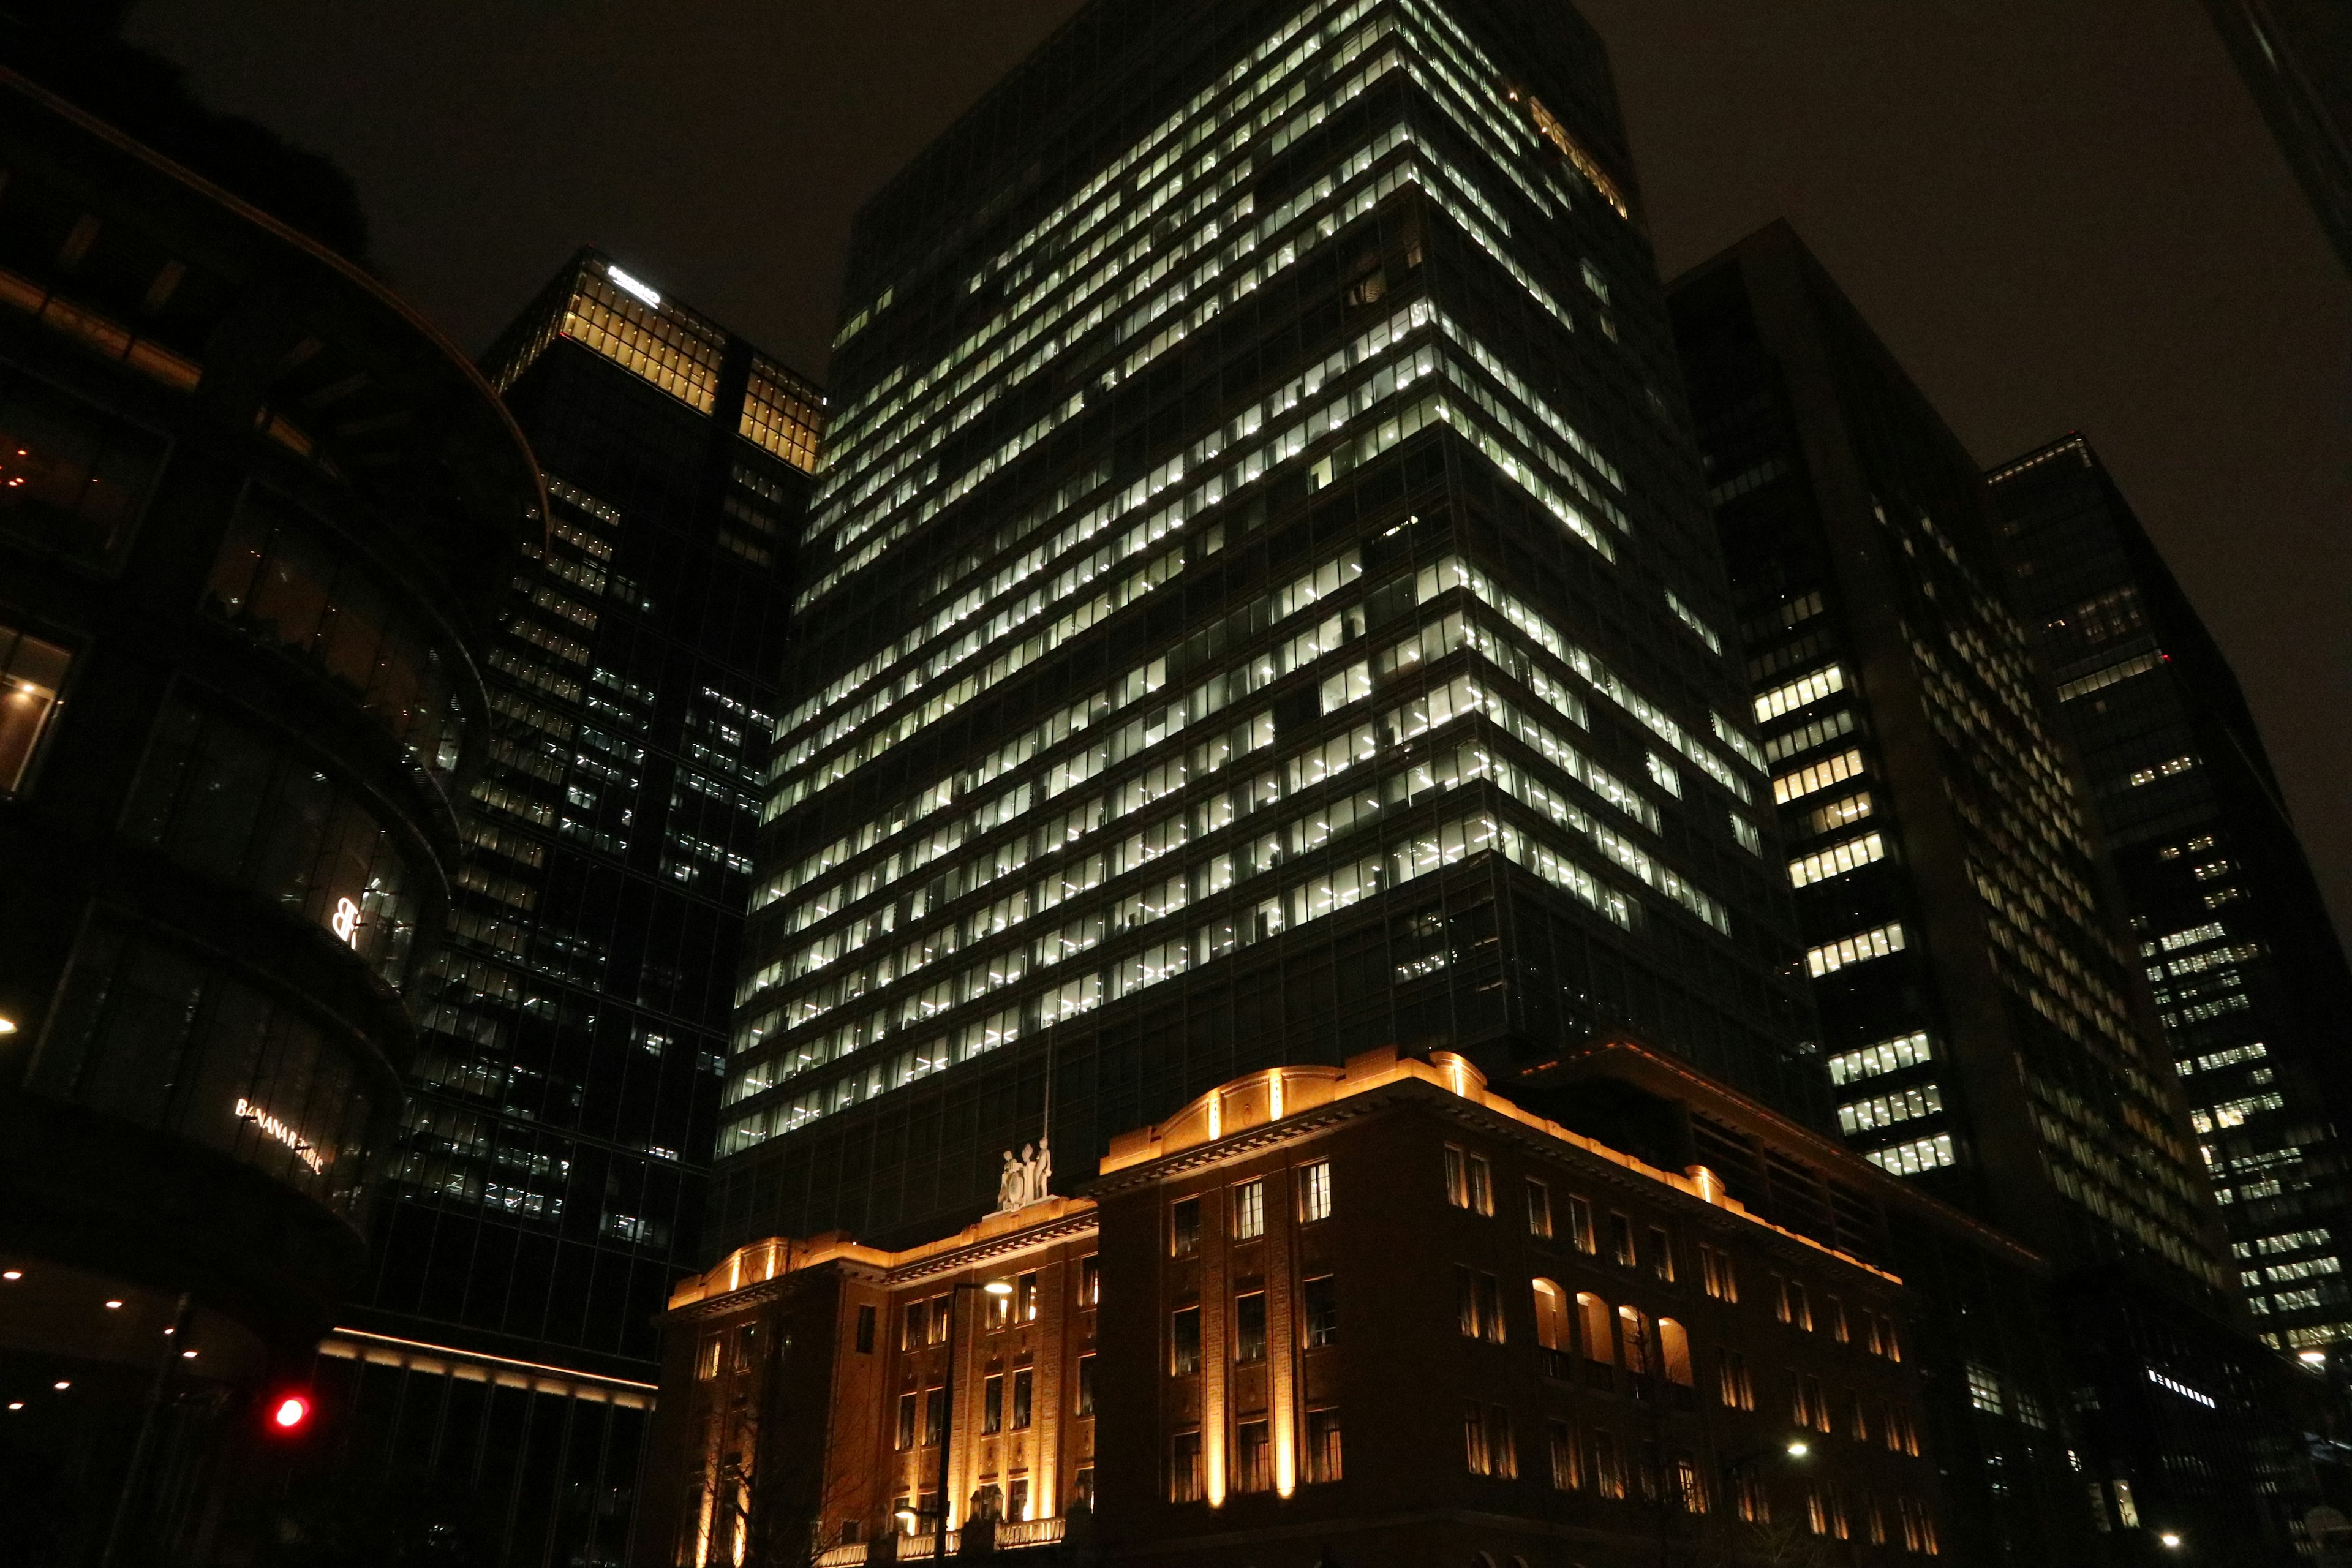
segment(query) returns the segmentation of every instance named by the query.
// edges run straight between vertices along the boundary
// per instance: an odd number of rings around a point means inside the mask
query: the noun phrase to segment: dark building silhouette
[[[2352,273],[2352,15],[2330,0],[2205,0],[2222,39],[2348,273]]]
[[[387,1155],[373,1275],[320,1351],[318,1465],[288,1479],[285,1503],[325,1539],[340,1529],[419,1543],[436,1530],[498,1563],[615,1563],[623,1551],[654,1376],[656,1320],[672,1280],[696,1258],[765,754],[775,713],[786,624],[788,554],[823,419],[817,392],[749,344],[591,252],[583,252],[499,340],[484,365],[533,444],[553,503],[547,543],[517,570],[484,661],[493,716],[484,769],[468,792],[449,942],[421,969],[412,994],[422,1034],[403,1121]]]
[[[2063,730],[2083,758],[2093,800],[2113,853],[2168,1049],[2184,1085],[2257,1330],[2274,1349],[2319,1352],[2352,1336],[2352,1286],[2343,1276],[2352,1247],[2352,1152],[2343,1141],[2352,1085],[2352,976],[2252,715],[2230,666],[2088,442],[2073,435],[1993,471],[1989,479],[2011,569],[2011,594],[2034,626],[2055,679]]]
[[[1112,1131],[1150,1121],[1238,1073],[1393,1044],[1461,1051],[1497,1081],[1618,1028],[1801,1116],[1826,1111],[1820,1066],[1798,1051],[1801,982],[1711,528],[1674,406],[1672,347],[1601,46],[1570,7],[1471,1],[1364,5],[1105,2],[1087,8],[886,188],[856,222],[835,372],[836,422],[803,546],[800,638],[774,758],[724,1121],[714,1246],[843,1226],[887,1246],[960,1225],[988,1200],[1003,1153],[1047,1130],[1065,1171],[1083,1175]]]
[[[1775,224],[1675,282],[1670,296],[1788,851],[1843,1134],[1865,1157],[2028,1243],[2056,1272],[2048,1311],[2066,1354],[2070,1407],[2026,1423],[1996,1383],[1977,1398],[1984,1516],[2021,1543],[2042,1528],[2006,1478],[2063,1452],[2120,1561],[2135,1561],[2170,1529],[2212,1563],[2276,1563],[2291,1547],[2285,1519],[2310,1479],[2294,1445],[2302,1378],[2249,1337],[2196,1136],[2126,931],[2126,915],[2030,625],[2012,607],[1979,468],[1788,226]]]
[[[260,1469],[268,1402],[302,1384],[310,1349],[365,1270],[370,1170],[394,1133],[417,1036],[407,1009],[431,973],[459,864],[461,786],[488,745],[488,632],[521,545],[544,538],[543,494],[525,441],[489,386],[447,342],[357,268],[16,76],[0,80],[0,1521],[11,1563],[207,1563],[251,1550],[257,1523],[232,1483]]]

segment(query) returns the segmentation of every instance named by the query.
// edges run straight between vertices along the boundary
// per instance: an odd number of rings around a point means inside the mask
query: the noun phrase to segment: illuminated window
[[[1656,1324],[1660,1373],[1668,1383],[1685,1388],[1694,1386],[1694,1375],[1688,1335],[1683,1325],[1673,1319],[1658,1319]]]
[[[1572,1336],[1567,1294],[1558,1283],[1540,1277],[1532,1281],[1537,1338],[1547,1373],[1563,1378],[1567,1375]]]
[[[1020,1321],[1035,1321],[1038,1316],[1038,1275],[1034,1271],[1023,1273],[1016,1278],[1013,1301],[1013,1316]]]
[[[1848,840],[1789,862],[1789,870],[1792,886],[1801,888],[1842,876],[1884,858],[1885,851],[1882,835],[1874,832],[1855,839]]]
[[[1588,1201],[1582,1197],[1571,1196],[1570,1202],[1570,1238],[1579,1251],[1588,1255],[1598,1255],[1598,1244],[1591,1208]]]
[[[1816,979],[1850,965],[1902,952],[1906,946],[1906,933],[1900,922],[1892,923],[1809,950],[1807,956],[1809,972]]]
[[[1927,1033],[1922,1030],[1829,1058],[1828,1066],[1832,1082],[1839,1085],[1925,1063],[1932,1058]]]
[[[23,784],[37,746],[55,710],[71,660],[68,650],[0,624],[0,794],[16,793]]]
[[[1101,1271],[1099,1255],[1089,1255],[1081,1260],[1079,1279],[1079,1302],[1082,1307],[1097,1307],[1100,1303]]]
[[[1785,804],[1860,775],[1865,770],[1862,753],[1857,750],[1812,763],[1772,780],[1776,803]]]
[[[1701,1249],[1702,1275],[1704,1287],[1708,1296],[1735,1304],[1739,1299],[1736,1261],[1731,1256],[1710,1246],[1702,1245]]]
[[[1613,1366],[1617,1360],[1611,1310],[1602,1300],[1591,1292],[1578,1292],[1575,1297],[1582,1351],[1586,1359],[1596,1363]]]
[[[1234,1189],[1234,1236],[1236,1240],[1248,1240],[1262,1237],[1265,1229],[1265,1184],[1262,1179],[1242,1183]]]
[[[824,421],[818,395],[798,378],[762,356],[754,355],[740,424],[740,434],[804,472],[815,471]]]
[[[1842,667],[1832,665],[1762,694],[1755,700],[1754,711],[1758,722],[1767,722],[1846,688]]]
[[[1549,1238],[1553,1233],[1549,1189],[1543,1182],[1531,1180],[1527,1183],[1527,1200],[1529,1234],[1538,1237]]]
[[[1302,1223],[1327,1219],[1332,1211],[1331,1173],[1329,1161],[1317,1161],[1298,1167],[1299,1198],[1299,1214]]]

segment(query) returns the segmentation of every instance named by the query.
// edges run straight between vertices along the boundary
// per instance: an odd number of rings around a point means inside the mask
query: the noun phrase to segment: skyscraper
[[[2076,1391],[2063,1432],[2109,1532],[2180,1528],[2219,1561],[2268,1562],[2286,1540],[2272,1500],[2297,1479],[2278,1362],[2236,1329],[2235,1283],[2182,1096],[2138,976],[2122,911],[2031,631],[2011,606],[1979,468],[1790,228],[1774,224],[1676,281],[1670,295],[1783,831],[1843,1135],[1870,1159],[2025,1240],[2061,1271],[2053,1301]],[[1977,1405],[1990,1453],[2042,1443],[1993,1388]]]
[[[2218,30],[2347,272],[2352,272],[2352,17],[2330,0],[2205,0]]]
[[[2352,976],[2242,693],[2225,658],[2088,442],[2072,435],[1994,470],[1990,482],[2011,568],[2011,593],[2035,627],[2055,678],[2063,731],[2083,757],[2097,813],[2113,852],[2168,1048],[2194,1108],[2193,1120],[2260,1332],[2274,1347],[2300,1352],[2352,1338],[2352,1289],[2342,1275],[2352,1250],[2352,1153],[2343,1138],[2351,1107]]]
[[[1061,1179],[1087,1173],[1109,1132],[1151,1121],[1250,1068],[1341,1059],[1369,1045],[1455,1048],[1501,1082],[1603,1029],[1631,1029],[1733,1085],[1821,1117],[1820,1068],[1798,1052],[1793,940],[1761,822],[1769,810],[1704,502],[1671,400],[1673,353],[1602,49],[1572,9],[1507,0],[1098,0],[888,184],[857,220],[835,363],[837,418],[803,544],[793,704],[779,722],[723,1121],[715,1247],[842,1226],[882,1245],[922,1237],[987,1206],[1004,1152],[1050,1134]]]
[[[301,1477],[288,1496],[327,1519],[380,1507],[407,1529],[453,1519],[501,1542],[512,1561],[618,1559],[656,1352],[652,1324],[674,1277],[695,1256],[767,738],[773,721],[786,616],[785,559],[823,422],[814,388],[745,342],[591,251],[576,257],[492,348],[485,366],[534,446],[553,505],[550,539],[516,574],[485,667],[494,717],[487,765],[467,801],[450,942],[424,964],[415,998],[424,1037],[386,1180],[372,1284],[321,1352],[322,1426],[340,1481]]]

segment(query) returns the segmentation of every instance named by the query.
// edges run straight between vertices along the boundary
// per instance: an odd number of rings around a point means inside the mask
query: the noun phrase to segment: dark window
[[[945,1389],[934,1387],[926,1391],[924,1419],[924,1447],[936,1447],[940,1443],[945,1430],[946,1410]]]
[[[1199,1373],[1201,1358],[1201,1310],[1196,1306],[1177,1309],[1173,1313],[1171,1322],[1171,1370],[1175,1375],[1188,1375]]]
[[[1002,1374],[991,1374],[983,1380],[982,1430],[983,1434],[996,1434],[1003,1429],[1004,1380]]]
[[[871,1305],[861,1305],[857,1310],[856,1331],[856,1349],[858,1353],[873,1353],[877,1331],[877,1310]]]
[[[909,1302],[905,1309],[901,1340],[901,1351],[910,1351],[919,1348],[929,1342],[928,1319],[929,1310],[927,1301]]]
[[[1197,1431],[1178,1434],[1171,1439],[1171,1455],[1170,1494],[1171,1501],[1181,1503],[1200,1500],[1203,1494],[1202,1454],[1201,1435]]]
[[[1632,1221],[1625,1215],[1613,1213],[1609,1215],[1609,1235],[1612,1259],[1620,1267],[1632,1268],[1636,1262],[1634,1234]]]
[[[119,555],[165,451],[163,439],[108,415],[95,406],[29,379],[16,379],[0,397],[0,530],[26,542],[90,564],[104,564]]]
[[[1338,1315],[1335,1278],[1329,1274],[1307,1279],[1303,1285],[1305,1344],[1309,1348],[1333,1345],[1337,1341]]]
[[[1201,1239],[1201,1221],[1202,1206],[1199,1199],[1195,1197],[1178,1201],[1172,1205],[1171,1214],[1171,1254],[1179,1257],[1192,1256],[1199,1250]]]
[[[1340,1417],[1337,1409],[1309,1411],[1307,1425],[1307,1479],[1311,1484],[1339,1480],[1343,1475]]]
[[[1236,1360],[1244,1363],[1262,1362],[1266,1356],[1266,1294],[1262,1290],[1239,1295],[1235,1301],[1234,1347]]]
[[[1098,1306],[1100,1302],[1100,1268],[1098,1256],[1088,1256],[1080,1261],[1079,1300],[1081,1306],[1089,1307]]]
[[[1018,1276],[1015,1282],[1015,1292],[1013,1300],[1013,1316],[1019,1321],[1034,1321],[1038,1314],[1037,1288],[1039,1276],[1034,1270]]]
[[[1093,1354],[1080,1356],[1077,1365],[1076,1415],[1087,1417],[1095,1413],[1094,1373],[1096,1358]]]
[[[353,696],[426,766],[443,772],[456,762],[457,734],[448,730],[453,705],[446,665],[429,624],[379,589],[373,569],[296,509],[256,491],[241,502],[210,575],[205,607],[261,639],[287,647]],[[541,628],[545,639],[580,648],[578,625]]]
[[[1533,1237],[1549,1238],[1553,1233],[1549,1190],[1544,1183],[1530,1180],[1527,1184],[1527,1197],[1528,1229]]]
[[[1017,1368],[1013,1374],[1013,1401],[1012,1426],[1016,1430],[1028,1428],[1032,1422],[1034,1389],[1034,1375],[1031,1368]]]
[[[161,714],[126,815],[126,836],[154,847],[190,870],[257,893],[323,928],[360,954],[394,984],[404,973],[417,907],[398,841],[374,817],[369,797],[341,786],[303,749],[226,714],[175,700]]]
[[[900,1394],[898,1405],[896,1448],[902,1452],[911,1449],[915,1445],[917,1409],[917,1395],[911,1392]]]
[[[1234,1489],[1244,1494],[1270,1490],[1272,1484],[1271,1447],[1268,1424],[1265,1419],[1239,1422],[1235,1435]]]

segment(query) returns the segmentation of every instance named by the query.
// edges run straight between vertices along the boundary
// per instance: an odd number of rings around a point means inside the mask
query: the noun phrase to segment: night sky
[[[1990,465],[2076,428],[2096,444],[2241,673],[2338,919],[2352,931],[2351,742],[2352,658],[2352,292],[2195,0],[1581,0],[1612,48],[1661,263],[1670,276],[1776,216],[1791,219],[1978,458]],[[200,94],[336,158],[356,177],[388,279],[470,351],[478,351],[581,242],[599,244],[644,278],[812,374],[823,374],[846,227],[855,205],[1069,13],[1076,0],[706,0],[652,5],[589,0],[145,0],[131,31],[189,67]]]

